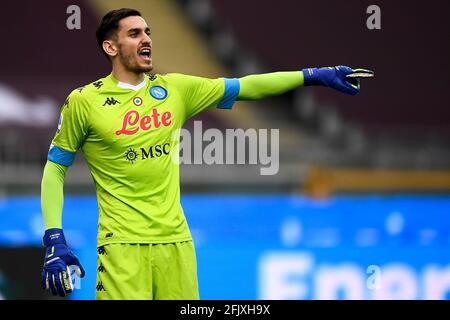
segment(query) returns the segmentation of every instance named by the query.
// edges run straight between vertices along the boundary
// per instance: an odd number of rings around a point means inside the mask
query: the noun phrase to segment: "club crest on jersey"
[[[150,95],[154,98],[158,100],[162,100],[166,98],[167,96],[167,90],[164,88],[160,86],[154,86],[150,88]]]
[[[140,97],[136,97],[132,99],[134,100],[133,101],[134,105],[139,106],[141,106],[143,102],[143,101]]]

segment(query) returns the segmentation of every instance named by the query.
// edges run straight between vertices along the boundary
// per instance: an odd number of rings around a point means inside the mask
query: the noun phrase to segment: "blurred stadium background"
[[[199,116],[204,128],[280,128],[280,170],[276,176],[261,176],[257,165],[183,165],[181,170],[182,202],[196,243],[201,297],[205,299],[450,299],[450,89],[450,49],[448,19],[450,4],[447,0],[415,1],[381,1],[351,0],[344,2],[319,0],[313,1],[162,0],[140,1],[48,1],[19,0],[2,3],[2,40],[0,81],[0,299],[51,299],[39,286],[44,249],[41,245],[43,226],[39,203],[40,181],[50,141],[55,131],[60,107],[71,90],[110,73],[109,64],[97,48],[95,30],[100,17],[111,8],[134,7],[141,11],[152,29],[153,53],[156,73],[178,72],[208,77],[238,77],[248,74],[342,64],[375,69],[376,78],[362,83],[362,94],[353,98],[322,88],[299,89],[279,97],[251,103],[238,102],[232,111],[213,110]],[[64,226],[68,240],[88,271],[71,299],[93,299],[95,295],[97,206],[93,182],[79,153],[69,172],[65,186]],[[371,3],[381,7],[381,30],[368,30],[366,9]],[[81,30],[68,30],[66,8],[74,4],[81,8]],[[185,127],[192,130],[191,120]]]

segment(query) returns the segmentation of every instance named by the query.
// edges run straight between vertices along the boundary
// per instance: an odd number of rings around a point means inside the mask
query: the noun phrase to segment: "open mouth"
[[[150,59],[151,55],[151,49],[149,48],[144,48],[139,51],[139,56],[143,57],[145,59]]]

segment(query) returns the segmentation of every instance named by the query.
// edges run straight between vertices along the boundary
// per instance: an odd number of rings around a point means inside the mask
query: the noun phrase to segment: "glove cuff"
[[[64,234],[62,229],[56,228],[46,229],[44,236],[43,237],[43,244],[46,246],[50,246],[58,244],[65,244],[66,246],[66,242]]]
[[[304,86],[308,86],[320,84],[320,82],[317,76],[317,72],[318,68],[307,68],[302,70],[304,77]]]

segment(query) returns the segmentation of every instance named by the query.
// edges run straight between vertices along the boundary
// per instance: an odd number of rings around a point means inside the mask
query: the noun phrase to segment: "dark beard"
[[[143,73],[147,73],[151,71],[153,69],[151,65],[147,66],[149,67],[144,67],[144,68],[135,63],[134,65],[133,62],[133,57],[131,56],[125,56],[121,54],[119,55],[121,62],[127,71],[129,71],[138,74]]]

